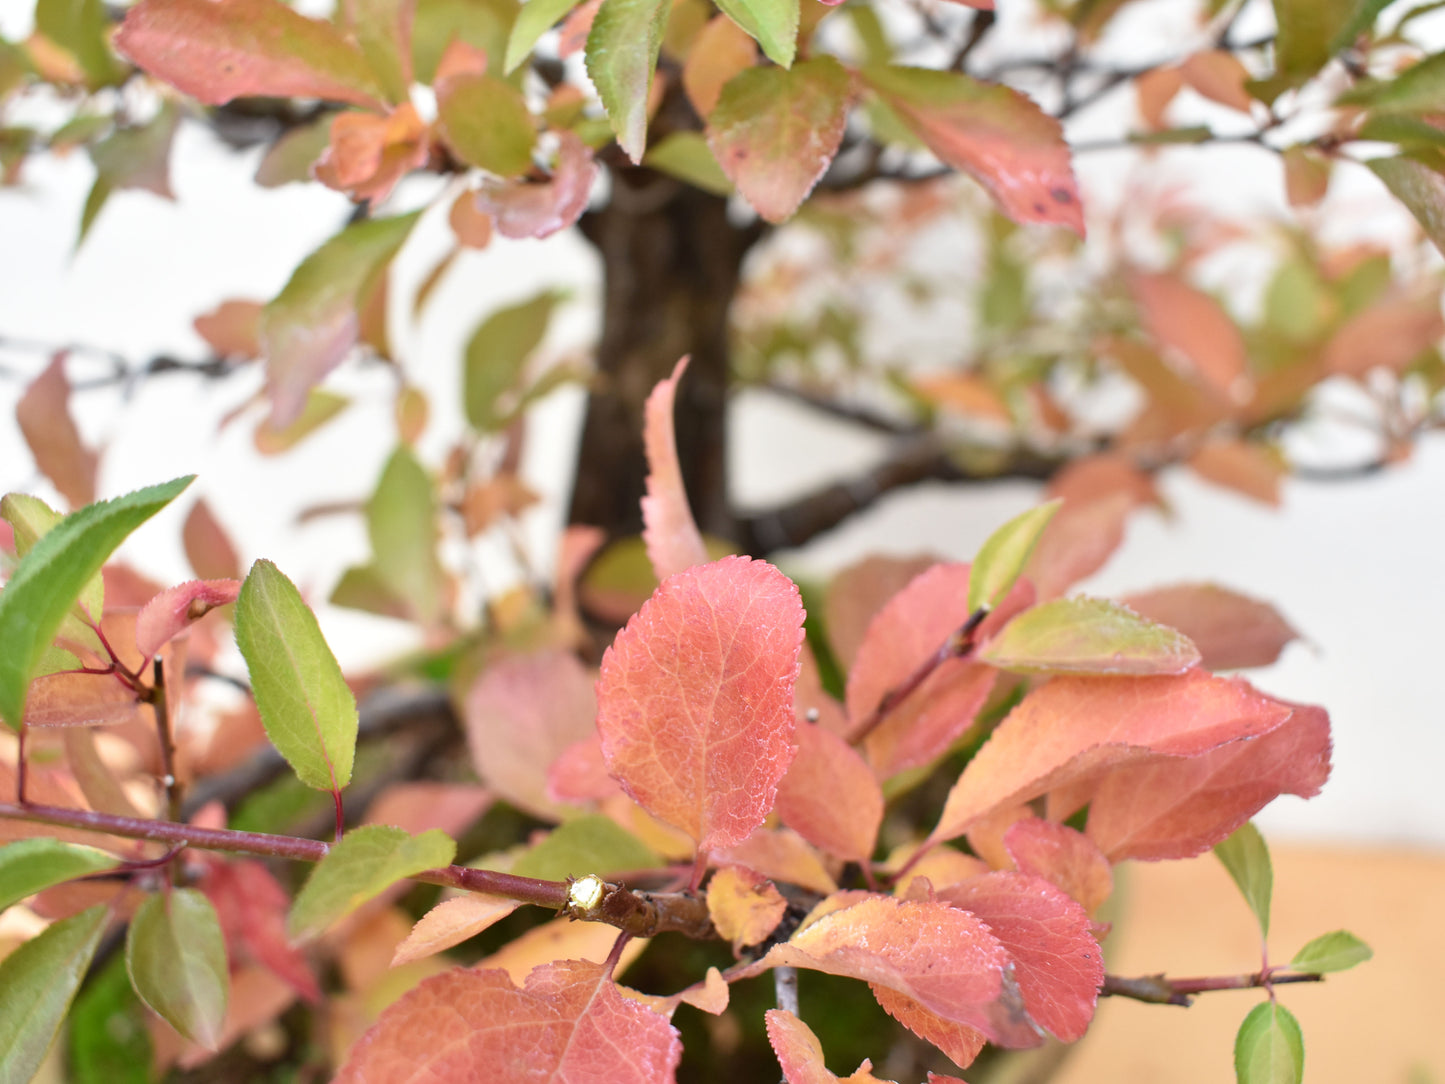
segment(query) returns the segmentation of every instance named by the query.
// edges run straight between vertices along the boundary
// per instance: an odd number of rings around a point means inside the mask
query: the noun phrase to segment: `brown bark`
[[[733,539],[736,533],[727,487],[726,409],[729,373],[729,311],[738,286],[743,256],[761,231],[730,224],[725,200],[644,168],[620,168],[612,171],[613,194],[605,207],[584,217],[581,230],[600,252],[604,273],[604,319],[596,362],[597,375],[584,423],[569,521],[602,526],[610,539],[638,533],[642,527],[640,506],[647,470],[642,437],[644,401],[656,383],[669,375],[682,354],[693,358],[677,393],[675,421],[682,475],[699,527],[706,533]]]

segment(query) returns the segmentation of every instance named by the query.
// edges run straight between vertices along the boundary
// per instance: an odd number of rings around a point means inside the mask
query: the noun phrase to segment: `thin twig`
[[[1323,975],[1315,973],[1261,971],[1238,975],[1206,978],[1170,979],[1161,974],[1130,978],[1107,974],[1099,996],[1117,996],[1149,1003],[1189,1006],[1197,994],[1221,990],[1261,988],[1284,984],[1323,981]]]

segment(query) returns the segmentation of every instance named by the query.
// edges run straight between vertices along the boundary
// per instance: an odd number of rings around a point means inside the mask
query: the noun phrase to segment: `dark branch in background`
[[[402,730],[443,728],[452,734],[458,731],[459,723],[446,693],[442,689],[389,687],[378,690],[364,701],[360,709],[358,741],[373,740]],[[194,782],[181,809],[181,819],[188,820],[206,803],[217,801],[230,810],[258,789],[274,781],[290,769],[275,748],[268,745],[235,768]]]
[[[114,350],[82,343],[51,344],[0,334],[0,351],[49,357],[59,354],[96,359],[106,365],[110,371],[103,375],[73,380],[70,385],[75,392],[120,387],[129,392],[137,381],[156,376],[180,374],[198,376],[204,379],[223,379],[248,366],[250,362],[216,355],[198,360],[180,359],[167,354],[158,355],[141,362],[135,362]],[[7,366],[0,366],[0,378],[28,382],[37,374],[23,372]]]

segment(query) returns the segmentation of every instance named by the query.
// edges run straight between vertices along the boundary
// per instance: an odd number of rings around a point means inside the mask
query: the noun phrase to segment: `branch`
[[[984,483],[1012,479],[1047,480],[1073,457],[1065,454],[1048,454],[1021,447],[1001,448],[976,447],[965,451],[953,450],[935,434],[900,440],[886,459],[854,478],[831,484],[777,507],[738,516],[739,541],[744,551],[761,558],[779,550],[799,546],[869,507],[889,492],[925,481]]]
[[[1260,971],[1241,975],[1171,980],[1160,974],[1130,978],[1107,974],[1099,996],[1119,996],[1148,1003],[1190,1006],[1196,994],[1221,990],[1263,988],[1284,984],[1323,981],[1323,975],[1316,973]]]
[[[688,893],[655,893],[636,891],[589,876],[574,882],[549,881],[457,865],[412,874],[410,880],[500,896],[533,905],[550,908],[577,920],[605,922],[638,937],[650,937],[663,932],[678,932],[697,940],[716,937],[704,898]],[[60,826],[110,835],[230,853],[318,862],[330,852],[332,844],[305,838],[201,827],[169,821],[139,819],[84,810],[29,804],[0,803],[0,818]]]

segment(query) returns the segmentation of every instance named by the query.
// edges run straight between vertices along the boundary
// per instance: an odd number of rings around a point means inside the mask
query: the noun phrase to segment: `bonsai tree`
[[[69,1011],[68,1065],[79,1080],[117,1063],[254,1078],[262,1032],[288,1066],[362,1081],[485,1072],[489,1079],[672,1079],[687,1047],[685,1077],[829,1079],[821,1051],[858,1063],[883,1019],[914,1037],[916,1073],[988,1072],[979,1053],[1081,1038],[1101,992],[1175,1004],[1207,990],[1258,985],[1270,994],[1242,1024],[1235,1057],[1241,1080],[1299,1080],[1302,1040],[1275,987],[1359,962],[1369,950],[1341,931],[1242,976],[1132,979],[1105,972],[1112,865],[1217,851],[1268,933],[1268,853],[1247,820],[1279,793],[1315,794],[1329,771],[1328,717],[1212,672],[1271,662],[1294,633],[1266,603],[1194,585],[1109,601],[1067,594],[1111,555],[1133,510],[1158,503],[1152,475],[1173,463],[1268,502],[1287,473],[1356,474],[1386,466],[1439,418],[1441,312],[1435,265],[1367,245],[1335,248],[1306,227],[1334,172],[1370,170],[1440,244],[1437,61],[1411,38],[1424,5],[1275,0],[1206,6],[1166,49],[1120,64],[1108,58],[1134,4],[1049,4],[1038,15],[1058,49],[1040,52],[989,10],[760,0],[354,1],[319,19],[272,0],[140,0],[116,24],[101,4],[39,2],[31,39],[0,50],[0,91],[8,104],[48,95],[74,108],[58,127],[5,129],[6,175],[15,180],[28,157],[85,144],[97,170],[80,237],[118,189],[167,190],[166,161],[177,125],[202,122],[237,143],[267,139],[259,184],[312,178],[353,197],[352,220],[303,261],[275,299],[228,299],[196,320],[212,356],[119,363],[124,379],[185,367],[220,380],[259,361],[267,377],[258,448],[282,453],[340,410],[326,376],[358,354],[396,372],[395,447],[364,510],[373,558],[338,575],[331,601],[417,624],[427,648],[380,673],[344,675],[292,578],[264,558],[246,570],[206,500],[191,505],[183,540],[198,581],[156,585],[110,560],[125,536],[188,488],[183,478],[96,503],[96,455],[71,419],[66,351],[30,379],[16,413],[38,465],[72,513],[18,492],[2,502],[14,564],[0,601],[0,714],[17,736],[0,814],[0,886],[38,931],[0,964],[0,1060],[29,1080]],[[481,314],[458,368],[467,428],[442,464],[415,451],[428,413],[387,328],[391,264],[426,213],[446,216],[453,239],[413,307],[466,249],[578,227],[602,257],[604,316],[592,373],[538,365],[556,294]],[[929,478],[964,483],[1002,477],[1045,481],[1049,503],[999,528],[971,563],[879,558],[800,589],[764,558],[813,538],[890,490]],[[891,438],[876,467],[782,506],[741,513],[727,499],[725,407],[739,381],[761,385]],[[518,471],[528,409],[564,380],[589,382],[574,493],[555,573],[475,605],[447,554],[524,516],[531,499]],[[1084,151],[1231,143],[1277,158],[1299,222],[1253,229],[1177,201],[1140,198],[1094,218],[1073,162]],[[1359,389],[1377,449],[1345,467],[1292,462],[1280,451],[1329,381]],[[948,305],[972,317],[946,366],[920,368],[892,357],[879,326]],[[1208,293],[1201,268],[1226,245],[1253,246],[1272,269],[1258,305]],[[968,239],[980,273],[960,283],[910,266],[938,236]],[[1064,128],[1132,86],[1139,116],[1085,144]],[[397,183],[418,172],[450,177],[413,199]],[[759,1040],[729,1049],[710,1012]],[[222,648],[230,605],[239,664]]]

